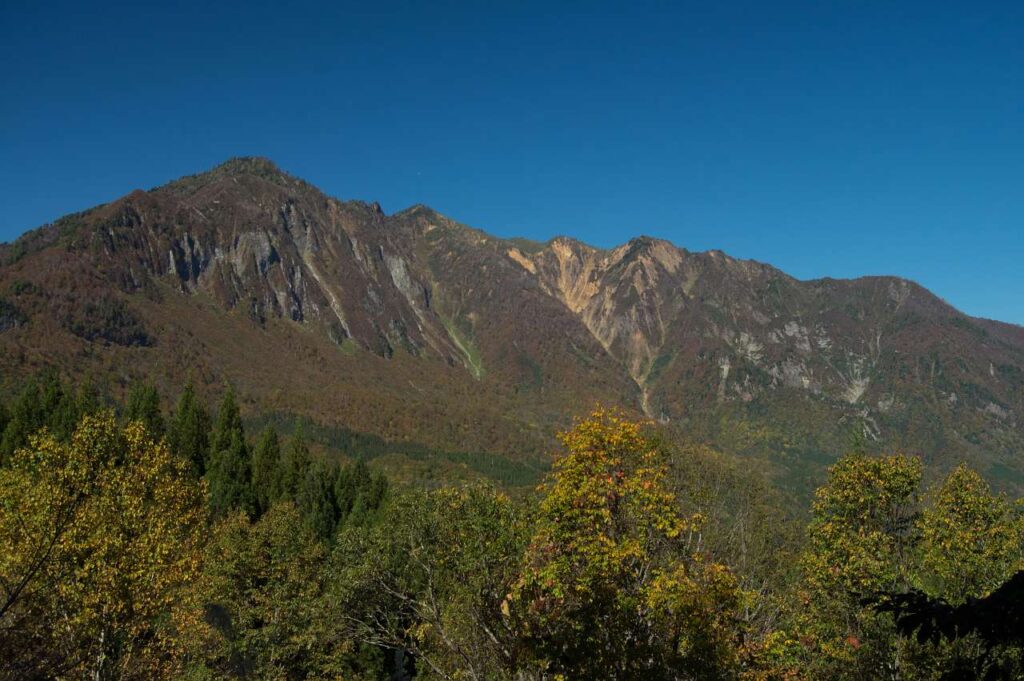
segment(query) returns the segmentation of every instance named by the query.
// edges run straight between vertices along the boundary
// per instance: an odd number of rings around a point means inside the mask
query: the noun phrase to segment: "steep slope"
[[[48,364],[76,374],[126,381],[132,376],[152,376],[172,394],[193,371],[215,393],[226,380],[237,384],[252,402],[251,409],[295,412],[395,439],[408,439],[451,450],[498,453],[515,458],[539,456],[548,445],[552,423],[567,425],[573,414],[596,401],[616,403],[636,390],[582,324],[527,277],[485,236],[421,207],[387,218],[375,204],[337,201],[261,159],[235,159],[211,171],[146,192],[139,191],[29,234],[0,253],[7,263],[0,271],[0,289],[25,321],[1,336],[3,377],[8,384]],[[549,371],[536,362],[558,357]]]
[[[691,253],[663,241],[642,237],[607,252],[561,237],[530,253],[513,246],[508,255],[541,282],[544,289],[578,315],[610,354],[620,361],[641,390],[641,408],[648,415],[734,451],[766,454],[799,474],[809,459],[823,461],[856,438],[872,447],[917,451],[946,465],[963,458],[985,463],[995,476],[1024,482],[1017,472],[1021,464],[1024,348],[1018,327],[968,318],[914,283],[892,277],[801,282],[761,263],[737,260],[719,252]]]
[[[670,432],[711,442],[728,451],[768,462],[792,484],[810,483],[854,437],[870,448],[918,451],[943,466],[968,458],[1005,486],[1024,485],[1024,329],[964,316],[922,288],[894,277],[799,282],[770,266],[714,252],[693,253],[645,236],[606,251],[563,237],[540,243],[495,238],[419,206],[388,216],[376,204],[337,201],[261,159],[234,159],[217,168],[62,219],[0,249],[0,366],[6,386],[45,366],[118,384],[147,375],[172,394],[191,371],[213,392],[229,380],[247,397],[249,411],[294,413],[388,438],[491,457],[541,461],[554,429],[597,401],[655,417]]]

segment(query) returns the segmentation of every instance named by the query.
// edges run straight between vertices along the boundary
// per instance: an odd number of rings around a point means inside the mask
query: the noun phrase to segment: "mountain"
[[[453,469],[497,470],[506,464],[542,469],[556,429],[598,402],[652,417],[669,436],[700,440],[767,468],[788,484],[802,489],[819,480],[824,466],[855,441],[870,449],[918,452],[940,470],[967,459],[1006,489],[1024,489],[1024,328],[965,316],[920,286],[896,277],[800,281],[770,266],[712,251],[695,254],[665,241],[642,236],[607,251],[561,236],[546,243],[496,238],[419,205],[387,216],[377,204],[335,200],[263,159],[241,158],[149,191],[138,191],[33,231],[0,248],[0,365],[6,388],[45,367],[107,383],[117,390],[138,377],[154,381],[170,398],[191,374],[212,395],[228,380],[237,388],[250,415],[302,415],[318,425],[451,454],[439,473],[398,446],[390,464],[420,467],[419,474],[459,474]]]

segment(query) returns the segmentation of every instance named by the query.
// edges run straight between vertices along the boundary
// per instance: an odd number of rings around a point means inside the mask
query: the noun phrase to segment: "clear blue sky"
[[[492,233],[542,239],[565,233],[605,247],[641,233],[663,237],[695,251],[713,248],[771,263],[801,278],[891,273],[914,278],[968,313],[1024,324],[1024,2],[825,2],[575,3],[385,3],[266,4],[259,2],[53,3],[6,0],[0,7],[0,241],[64,214],[210,167],[232,155],[262,155],[338,197],[378,200],[388,212],[419,202]]]

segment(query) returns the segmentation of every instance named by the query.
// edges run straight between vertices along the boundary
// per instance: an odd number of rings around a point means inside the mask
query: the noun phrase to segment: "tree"
[[[415,660],[415,673],[430,678],[502,679],[529,678],[523,646],[507,614],[507,595],[515,582],[527,536],[525,518],[509,498],[484,485],[458,489],[442,489],[427,493],[408,491],[387,505],[380,523],[342,527],[331,559],[326,598],[328,618],[340,624],[339,638],[388,652],[386,672],[399,673]],[[348,655],[358,654],[362,649],[356,647]]]
[[[252,482],[254,499],[259,514],[265,513],[275,501],[281,497],[281,457],[279,440],[275,429],[271,426],[266,426],[253,453],[252,466]]]
[[[1000,585],[1017,570],[1024,569],[1024,518],[1004,496],[992,494],[989,486],[978,473],[962,464],[952,471],[932,496],[931,503],[923,512],[920,523],[920,566],[918,580],[927,594],[942,598],[953,604],[961,604],[969,598],[978,598],[984,596]]]
[[[41,395],[41,412],[43,419],[43,423],[55,437],[61,440],[68,440],[74,431],[83,413],[74,389],[62,382],[54,372],[47,372],[40,385]]]
[[[70,387],[61,382],[55,373],[49,372],[40,379],[31,379],[26,382],[8,413],[6,425],[0,433],[0,464],[18,448],[28,444],[30,436],[45,426],[56,439],[64,441],[69,439],[82,415],[95,412],[98,406],[96,398],[90,385],[85,383],[77,393]]]
[[[905,666],[922,676],[945,674],[944,678],[1019,678],[1021,667],[1020,641],[1000,637],[1000,628],[1013,627],[1020,615],[1007,608],[1013,594],[1020,594],[1020,582],[1003,584],[1015,571],[1024,567],[1024,519],[1004,496],[993,495],[987,483],[976,472],[961,464],[930,492],[914,533],[919,539],[912,556],[912,588],[885,589],[862,600],[877,612],[894,612],[898,631],[904,638],[899,647],[906,651]],[[1003,596],[987,600],[987,596],[996,589],[1003,589]]]
[[[215,518],[223,517],[231,511],[241,509],[252,517],[257,512],[253,495],[251,462],[238,407],[235,401],[233,390],[229,387],[222,401],[212,439],[212,454],[207,476],[210,492],[210,513]]]
[[[1020,571],[981,599],[972,599],[955,606],[940,598],[931,597],[916,589],[900,594],[890,593],[874,601],[873,605],[878,612],[891,613],[901,636],[914,639],[919,643],[929,642],[934,650],[946,653],[939,669],[943,679],[984,679],[988,681],[1009,681],[1024,678],[1024,571]]]
[[[235,509],[242,509],[252,517],[257,512],[252,489],[252,467],[241,415],[232,390],[228,387],[221,402],[211,442],[210,462],[206,474],[210,487],[210,514],[219,519]]]
[[[226,447],[215,452],[213,464],[207,474],[207,479],[210,491],[209,506],[212,517],[220,518],[235,510],[242,510],[251,517],[256,516],[256,507],[252,492],[250,459],[248,449],[240,432],[233,432]]]
[[[193,383],[190,379],[179,398],[177,406],[168,429],[168,441],[173,452],[191,462],[195,475],[200,476],[205,474],[210,458],[210,417],[205,407],[196,395]]]
[[[320,460],[308,465],[304,478],[300,481],[295,500],[303,515],[306,524],[320,540],[328,540],[333,537],[339,516],[334,497],[334,485],[337,474],[337,466],[329,466]]]
[[[388,488],[388,481],[383,473],[372,473],[364,461],[358,459],[355,463],[341,468],[336,475],[334,486],[334,497],[339,523],[349,522],[362,523],[384,505]]]
[[[311,456],[300,424],[296,429],[282,458],[281,475],[281,494],[283,498],[295,500],[309,468],[311,463]]]
[[[911,564],[922,466],[920,459],[904,456],[870,457],[859,453],[845,456],[830,467],[828,483],[817,490],[812,507],[812,519],[808,529],[808,545],[800,561],[804,575],[801,598],[806,602],[800,613],[798,628],[801,639],[807,642],[807,665],[818,675],[839,678],[873,678],[898,674],[902,658],[892,622],[879,616],[861,602],[866,595],[884,591],[899,591],[908,587],[913,573]]]
[[[202,613],[183,628],[183,643],[189,651],[189,665],[194,676],[261,678],[326,678],[331,667],[327,661],[338,642],[323,632],[323,623],[319,614],[324,581],[325,548],[303,523],[295,504],[284,502],[275,505],[255,523],[242,512],[231,513],[215,526],[205,556],[203,572],[195,587],[195,596]]]
[[[0,583],[4,603],[0,612],[0,648],[6,651],[0,663],[8,676],[54,676],[106,678],[153,678],[174,674],[177,655],[166,615],[198,571],[203,522],[203,490],[189,474],[186,463],[171,455],[164,443],[154,442],[139,422],[119,427],[112,413],[84,417],[67,444],[46,433],[31,437],[29,446],[16,451],[10,465],[0,470],[0,563]]]
[[[679,515],[674,496],[667,490],[664,452],[641,433],[641,425],[612,412],[597,411],[560,436],[567,453],[555,461],[525,560],[525,567],[509,598],[510,615],[528,641],[537,665],[545,671],[573,678],[633,679],[726,678],[737,670],[741,628],[737,611],[743,598],[729,569],[692,550],[701,519]]]
[[[0,442],[2,442],[4,432],[10,420],[10,415],[9,411],[4,403],[0,402]]]
[[[353,512],[358,500],[370,483],[371,474],[365,462],[360,459],[353,464],[345,467],[340,472],[335,484],[335,498],[339,513],[343,516],[347,516]]]
[[[805,528],[804,518],[798,518],[781,491],[771,483],[766,475],[748,460],[737,461],[704,445],[672,445],[668,450],[670,454],[669,480],[680,512],[687,516],[699,515],[702,520],[699,535],[700,547],[717,561],[730,566],[744,590],[754,596],[745,600],[743,617],[749,628],[748,634],[759,638],[773,633],[785,611],[786,599],[799,575],[795,561]]]
[[[15,450],[27,444],[29,437],[44,425],[45,417],[38,384],[34,380],[29,380],[19,393],[10,410],[8,421],[0,441],[0,462],[11,456]]]
[[[125,411],[125,418],[132,421],[140,421],[154,438],[162,437],[165,433],[165,426],[160,407],[160,399],[159,394],[155,387],[149,384],[141,383],[135,383],[129,394]]]
[[[224,450],[230,447],[233,438],[237,435],[245,435],[239,409],[236,401],[233,388],[229,385],[222,399],[217,415],[217,420],[212,435],[211,446],[214,453]]]

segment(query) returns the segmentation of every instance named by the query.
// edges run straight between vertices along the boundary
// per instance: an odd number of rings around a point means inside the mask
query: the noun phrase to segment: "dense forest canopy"
[[[0,407],[0,678],[507,679],[1013,679],[1022,677],[1020,570],[1024,570],[1024,504],[992,491],[982,476],[964,464],[928,485],[925,464],[910,455],[867,455],[856,445],[833,466],[806,513],[792,512],[769,481],[702,445],[675,442],[615,410],[597,409],[561,435],[552,470],[534,493],[514,495],[483,481],[434,488],[397,483],[356,455],[340,462],[311,447],[301,428],[283,434],[269,418],[260,432],[247,432],[234,392],[228,387],[215,411],[188,385],[167,409],[153,386],[136,384],[123,404],[51,376],[29,382]]]

